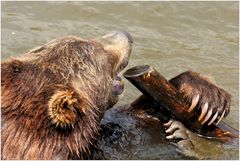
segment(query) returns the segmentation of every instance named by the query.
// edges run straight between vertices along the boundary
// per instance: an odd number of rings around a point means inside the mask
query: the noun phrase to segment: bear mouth
[[[123,93],[124,89],[124,82],[122,78],[119,73],[124,70],[127,66],[129,61],[129,57],[127,58],[125,58],[119,68],[117,73],[118,73],[116,77],[114,78],[113,83],[113,94],[116,95],[121,95]]]
[[[121,95],[123,93],[124,89],[124,82],[120,76],[118,74],[113,81],[113,94],[117,95]]]

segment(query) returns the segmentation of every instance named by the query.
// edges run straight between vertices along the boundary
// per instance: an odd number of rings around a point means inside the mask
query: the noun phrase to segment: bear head
[[[121,94],[123,88],[121,80],[118,76],[119,72],[127,66],[132,47],[133,39],[129,33],[122,31],[116,31],[99,38],[92,40],[86,40],[73,36],[69,36],[54,40],[42,46],[38,47],[19,57],[8,60],[1,64],[1,74],[2,78],[1,85],[2,90],[1,97],[2,109],[1,107],[2,139],[2,159],[68,159],[72,156],[76,156],[81,159],[91,154],[91,146],[94,146],[94,142],[97,137],[100,126],[100,121],[104,112],[118,101],[118,95]]]

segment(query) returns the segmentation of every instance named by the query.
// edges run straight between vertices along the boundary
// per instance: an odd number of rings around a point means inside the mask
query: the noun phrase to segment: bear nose
[[[102,37],[104,39],[111,39],[113,38],[120,41],[122,40],[126,40],[127,38],[127,41],[131,44],[133,43],[133,39],[131,35],[126,31],[122,30],[118,31],[114,31]]]
[[[129,35],[131,34],[126,31],[117,31],[118,34],[121,34],[127,37],[129,42],[132,43],[133,43],[133,39],[131,35]]]

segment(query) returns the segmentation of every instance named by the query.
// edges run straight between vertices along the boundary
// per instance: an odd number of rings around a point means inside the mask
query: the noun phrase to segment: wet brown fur
[[[213,113],[219,112],[219,118],[225,109],[226,111],[224,116],[226,117],[229,114],[230,110],[231,95],[226,91],[217,85],[207,77],[203,76],[196,72],[191,71],[187,71],[171,79],[170,82],[171,83],[185,96],[186,100],[187,101],[191,103],[192,98],[198,94],[199,94],[200,98],[196,108],[198,108],[197,112],[200,113],[201,111],[200,107],[204,105],[204,103],[208,102],[209,106],[213,109]]]
[[[119,61],[116,53],[104,50],[102,45],[94,41],[87,41],[73,36],[69,36],[61,39],[57,39],[33,50],[19,58],[15,58],[2,63],[1,66],[1,100],[2,104],[1,115],[2,134],[1,141],[1,159],[71,159],[71,157],[79,159],[85,159],[91,156],[91,146],[95,146],[95,140],[98,135],[100,120],[104,111],[115,103],[117,99],[112,96],[112,82],[113,78],[116,74],[115,66]]]

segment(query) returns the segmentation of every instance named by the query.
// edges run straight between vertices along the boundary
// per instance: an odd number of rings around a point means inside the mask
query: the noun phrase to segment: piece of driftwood
[[[212,138],[216,138],[221,140],[226,141],[239,137],[238,130],[235,129],[222,122],[217,125],[213,124],[209,126],[203,125],[199,122],[197,118],[193,112],[188,112],[188,108],[191,107],[189,103],[185,101],[183,97],[177,89],[159,73],[152,67],[148,65],[144,65],[142,66],[137,66],[132,68],[128,70],[124,73],[124,77],[127,79],[142,92],[146,96],[151,98],[171,112],[175,118],[183,123],[187,127],[198,134],[205,137]]]

